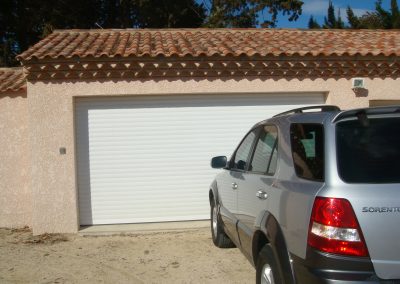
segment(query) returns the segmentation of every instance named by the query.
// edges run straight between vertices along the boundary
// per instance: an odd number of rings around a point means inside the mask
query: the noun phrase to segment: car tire
[[[278,263],[275,256],[272,248],[270,244],[266,244],[260,252],[259,255],[256,268],[256,284],[279,284],[283,283],[280,276]]]
[[[235,247],[234,243],[231,240],[226,234],[221,223],[221,220],[219,215],[218,208],[214,201],[214,199],[211,203],[211,230],[212,238],[214,245],[220,248],[230,248]]]

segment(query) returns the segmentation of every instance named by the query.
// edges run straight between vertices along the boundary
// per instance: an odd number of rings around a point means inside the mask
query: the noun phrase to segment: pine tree
[[[383,9],[381,0],[380,0],[376,2],[376,11],[379,16],[381,19],[383,24],[383,28],[388,29],[390,29],[392,25],[391,13],[390,12]],[[393,0],[392,3],[393,5]]]
[[[345,28],[345,25],[341,17],[341,13],[340,8],[338,12],[338,17],[336,21],[336,27],[334,28],[341,29]]]
[[[329,4],[327,12],[327,16],[324,19],[324,23],[323,27],[327,29],[331,28],[336,28],[337,23],[335,14],[335,10],[333,4],[331,0],[329,0]]]
[[[311,14],[308,24],[308,28],[311,29],[320,29],[321,27],[318,23]]]
[[[324,23],[323,28],[328,29],[343,29],[345,26],[340,14],[340,10],[339,8],[338,17],[336,18],[334,5],[333,4],[331,0],[330,0],[327,12],[327,17],[324,18]]]
[[[400,28],[400,14],[398,5],[396,0],[392,0],[391,3],[391,17],[392,27],[390,27],[396,29]]]
[[[356,29],[360,28],[360,21],[359,19],[354,13],[350,6],[348,6],[346,10],[347,18],[351,29]]]

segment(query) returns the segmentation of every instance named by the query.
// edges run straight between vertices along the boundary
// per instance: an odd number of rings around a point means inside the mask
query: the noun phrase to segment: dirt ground
[[[106,236],[95,236],[61,235],[62,234],[33,236],[29,229],[0,229],[0,283],[152,283],[255,283],[255,270],[245,258],[238,249],[220,249],[213,246],[209,230],[205,228],[182,232],[168,232]]]

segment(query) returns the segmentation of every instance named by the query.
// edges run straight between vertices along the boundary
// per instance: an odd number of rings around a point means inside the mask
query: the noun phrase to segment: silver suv
[[[256,268],[256,283],[400,283],[400,106],[358,109],[341,112],[336,106],[319,106],[297,109],[283,113],[256,124],[246,135],[229,160],[224,156],[216,157],[211,160],[212,167],[224,169],[216,177],[210,187],[209,196],[211,208],[211,231],[214,244],[219,247],[230,247],[237,246]]]

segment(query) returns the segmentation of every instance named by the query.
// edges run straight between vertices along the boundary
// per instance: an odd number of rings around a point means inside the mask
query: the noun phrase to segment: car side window
[[[324,139],[323,126],[320,124],[291,124],[291,140],[292,154],[296,175],[301,178],[320,181],[323,181],[324,177]]]
[[[261,132],[256,145],[254,154],[251,162],[250,169],[253,172],[255,172],[272,175],[275,173],[277,165],[277,150],[278,132],[276,127],[271,125],[267,125],[262,128]]]
[[[256,130],[253,130],[246,136],[240,145],[237,149],[234,159],[232,167],[232,169],[245,170],[249,159],[254,141],[256,137]]]

